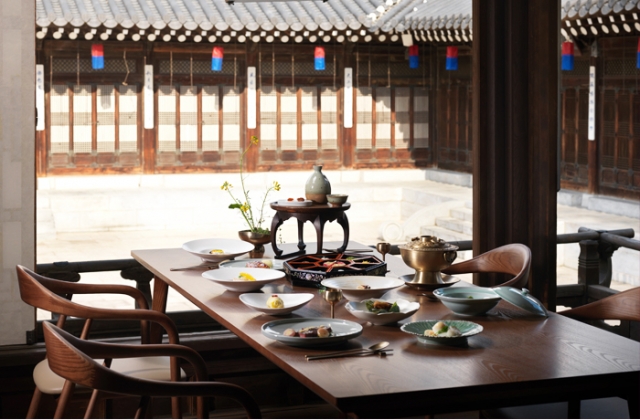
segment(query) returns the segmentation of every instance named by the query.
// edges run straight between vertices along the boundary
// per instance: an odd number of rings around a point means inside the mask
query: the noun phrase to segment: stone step
[[[464,207],[463,208],[459,208],[451,209],[450,214],[452,218],[455,218],[464,221],[472,222],[473,216],[472,208]]]
[[[452,217],[436,217],[436,226],[440,227],[456,232],[461,233],[465,235],[471,236],[473,233],[472,226],[472,222],[470,221]]]

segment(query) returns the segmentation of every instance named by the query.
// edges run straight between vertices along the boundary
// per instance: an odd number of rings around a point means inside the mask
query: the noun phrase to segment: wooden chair
[[[179,344],[179,337],[175,325],[167,315],[149,309],[144,295],[138,290],[130,286],[70,283],[42,276],[18,264],[17,269],[21,297],[24,302],[34,307],[59,314],[58,327],[62,328],[68,316],[86,319],[81,335],[81,339],[87,339],[93,319],[118,320],[139,320],[141,324],[141,343],[148,344],[150,335],[149,328],[151,322],[156,322],[166,330],[170,344]],[[70,398],[74,391],[75,385],[52,372],[47,359],[36,365],[33,376],[36,387],[26,418],[35,418],[42,394],[60,395],[54,418],[63,418]],[[124,373],[128,372],[141,378],[178,381],[183,376],[176,357],[141,357],[124,361],[117,361],[112,365],[113,369]],[[133,309],[129,310],[94,308],[78,304],[70,300],[73,294],[94,294],[97,293],[123,294],[132,297],[141,309]],[[175,397],[172,401],[172,416],[178,419],[181,415],[179,399]],[[97,401],[98,392],[94,390],[87,408],[87,415],[91,414]]]
[[[519,288],[525,287],[528,281],[531,263],[531,250],[525,245],[516,243],[502,246],[484,253],[469,260],[454,264],[441,272],[449,275],[471,273],[503,273],[515,276],[499,286],[509,286]]]
[[[488,418],[581,418],[581,413],[586,418],[640,418],[639,395],[628,395],[628,396],[604,398],[578,401],[574,401],[503,408],[482,413]],[[629,290],[612,295],[585,305],[559,312],[559,314],[580,320],[623,320],[640,322],[640,286]]]
[[[189,347],[171,344],[145,345],[132,345],[112,344],[81,340],[46,321],[43,325],[49,365],[54,372],[72,382],[86,387],[119,394],[141,396],[141,404],[136,413],[135,418],[145,418],[149,399],[154,396],[174,397],[183,396],[198,396],[197,412],[198,418],[208,418],[207,400],[203,396],[216,396],[229,398],[237,401],[244,407],[249,418],[261,418],[260,410],[254,399],[245,389],[233,384],[218,382],[206,382],[207,370],[205,362],[197,352]],[[182,358],[191,364],[194,369],[196,382],[172,382],[140,379],[121,374],[107,367],[112,359],[128,358],[142,356],[150,357],[167,356]],[[96,357],[105,359],[107,366],[94,360]]]

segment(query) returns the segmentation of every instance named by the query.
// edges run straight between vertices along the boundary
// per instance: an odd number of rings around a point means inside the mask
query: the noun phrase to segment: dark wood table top
[[[305,355],[327,352],[333,349],[311,349],[291,347],[265,337],[260,330],[264,323],[283,318],[266,315],[247,307],[238,299],[239,295],[201,277],[201,271],[171,272],[170,268],[199,264],[198,258],[180,249],[132,250],[132,256],[161,280],[176,290],[271,361],[325,400],[343,411],[370,417],[387,417],[488,408],[540,402],[617,395],[637,397],[640,384],[640,343],[616,335],[553,313],[547,318],[538,317],[503,301],[486,316],[464,317],[455,315],[439,302],[430,301],[417,290],[404,286],[384,296],[421,302],[421,309],[409,319],[402,321],[467,319],[482,325],[484,331],[468,339],[468,347],[421,345],[414,336],[401,332],[398,326],[373,326],[355,318],[344,307],[345,299],[336,305],[336,318],[361,322],[364,326],[362,335],[349,341],[343,348],[367,347],[379,341],[389,341],[395,352],[386,358],[374,357],[343,358],[306,361]],[[318,294],[310,303],[288,317],[329,317],[330,306]],[[264,293],[315,292],[313,288],[293,287],[285,280],[263,287]],[[399,257],[387,255],[388,266],[394,276],[412,273]],[[362,244],[351,242],[348,247],[363,248]]]
[[[347,210],[351,207],[351,203],[345,203],[341,205],[334,206],[327,204],[313,204],[306,206],[302,206],[279,204],[281,202],[273,202],[269,204],[271,208],[277,211],[288,213],[311,214],[327,213],[336,212],[343,212]]]

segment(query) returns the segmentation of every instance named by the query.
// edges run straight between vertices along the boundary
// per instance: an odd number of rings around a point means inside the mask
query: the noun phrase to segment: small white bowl
[[[346,276],[344,277],[338,277],[322,280],[321,285],[327,288],[340,289],[344,297],[349,300],[359,302],[366,299],[379,298],[384,295],[387,291],[397,288],[405,284],[399,279],[391,277],[371,276]],[[361,286],[369,286],[369,289],[360,289]]]
[[[280,308],[276,309],[267,307],[267,301],[273,294],[261,293],[246,293],[239,296],[239,298],[246,306],[269,315],[284,315],[289,314],[294,311],[301,308],[313,299],[314,295],[310,293],[277,293],[284,303],[284,308]]]
[[[374,299],[366,299],[361,302],[349,302],[344,306],[351,314],[358,318],[369,322],[375,325],[384,325],[394,323],[407,318],[415,314],[420,307],[419,302],[410,302],[404,299],[390,300],[381,299],[384,301],[397,304],[399,308],[400,312],[387,312],[375,313],[368,310],[365,303]]]
[[[182,245],[182,249],[201,258],[202,260],[212,262],[218,262],[233,258],[249,252],[254,249],[254,245],[237,239],[201,239],[188,242]],[[215,249],[225,251],[221,254],[211,254],[210,252]]]
[[[434,296],[438,299],[453,312],[460,315],[472,316],[483,315],[497,305],[501,298],[498,294],[491,289],[479,287],[451,287],[453,288],[437,289],[433,291]]]
[[[281,271],[271,269],[251,268],[227,267],[206,271],[201,275],[207,279],[215,282],[221,285],[230,291],[239,292],[247,292],[256,291],[260,289],[265,285],[285,277],[285,273]],[[252,276],[256,280],[245,280],[239,279],[240,273],[246,273]]]

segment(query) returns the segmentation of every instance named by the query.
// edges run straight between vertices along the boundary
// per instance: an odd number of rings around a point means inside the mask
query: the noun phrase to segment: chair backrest
[[[574,308],[559,312],[562,315],[577,319],[594,320],[615,320],[640,321],[640,286],[635,288],[615,294],[599,300]]]
[[[509,286],[519,288],[525,287],[528,281],[531,264],[531,250],[525,245],[516,243],[502,246],[484,253],[469,260],[454,264],[441,272],[446,274],[483,273],[501,273],[514,275],[514,277],[499,286]]]

